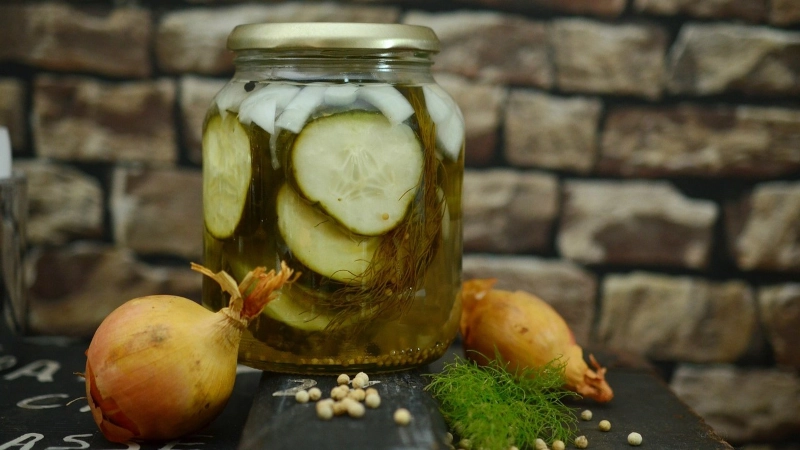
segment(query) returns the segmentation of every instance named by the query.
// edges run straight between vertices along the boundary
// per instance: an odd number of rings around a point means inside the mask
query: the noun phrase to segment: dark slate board
[[[291,396],[273,396],[273,392],[285,390],[298,384],[292,380],[305,378],[315,380],[323,393],[323,398],[329,397],[331,389],[336,386],[336,376],[319,376],[309,377],[264,373],[253,406],[242,436],[240,450],[360,449],[379,450],[399,449],[414,450],[445,448],[446,425],[435,402],[423,389],[425,382],[421,374],[427,372],[423,369],[396,373],[370,376],[371,381],[381,381],[373,386],[381,394],[381,405],[375,409],[367,409],[363,418],[352,418],[345,415],[324,421],[317,418],[314,403],[300,404]],[[407,408],[411,413],[414,420],[407,426],[398,426],[393,419],[393,412],[399,407]]]
[[[732,446],[723,441],[706,423],[687,406],[678,399],[675,395],[653,372],[635,369],[619,369],[611,368],[607,374],[607,379],[615,394],[615,398],[606,404],[585,400],[568,403],[575,408],[578,415],[584,409],[592,410],[593,416],[591,421],[579,420],[580,434],[587,436],[590,449],[630,449],[634,448],[668,450],[733,450]],[[637,448],[627,444],[627,437],[630,432],[637,432],[643,436],[643,444]],[[607,432],[598,431],[598,423],[603,419],[611,421],[611,430]]]
[[[422,375],[440,370],[443,364],[462,352],[455,344],[445,357],[426,368],[405,373],[370,376],[383,382],[377,385],[382,396],[381,406],[376,410],[368,410],[363,418],[335,417],[330,421],[318,420],[313,403],[299,404],[291,397],[273,397],[271,393],[298,385],[290,380],[305,378],[316,379],[325,399],[335,384],[335,377],[285,375],[264,373],[238,450],[341,450],[390,450],[447,449],[444,439],[447,428],[436,407],[436,402],[421,388],[427,383]],[[629,355],[611,355],[595,351],[602,362],[612,365],[606,377],[616,394],[611,403],[601,404],[587,399],[569,402],[578,416],[584,408],[593,411],[592,421],[579,421],[579,433],[588,437],[590,449],[632,449],[627,442],[627,435],[634,430],[643,436],[642,449],[675,450],[733,450],[701,418],[677,398],[646,363]],[[397,407],[405,407],[411,410],[415,421],[405,429],[393,423],[392,414]],[[613,426],[610,432],[598,431],[598,422],[604,419],[609,420]],[[576,448],[570,442],[566,448]]]
[[[86,341],[50,340],[46,342],[14,339],[0,323],[0,448],[25,448],[31,450],[79,448],[86,449],[172,449],[311,450],[340,449],[365,450],[438,449],[445,448],[446,425],[438,412],[435,401],[422,389],[426,380],[420,375],[440,370],[442,362],[460,351],[455,346],[447,357],[428,367],[415,371],[372,376],[383,383],[376,385],[382,396],[382,405],[359,419],[338,416],[326,423],[317,419],[313,404],[297,404],[293,397],[273,397],[272,392],[294,386],[298,376],[266,373],[246,369],[239,374],[232,398],[220,417],[199,433],[172,442],[113,444],[106,441],[95,426],[83,400],[67,405],[68,401],[84,396],[84,383],[73,373],[84,371]],[[666,385],[649,369],[620,362],[610,355],[599,355],[600,361],[611,365],[607,377],[617,396],[611,403],[605,405],[586,400],[571,403],[575,410],[592,409],[594,417],[590,422],[579,421],[580,433],[588,437],[591,449],[631,449],[626,440],[629,432],[636,431],[644,437],[643,449],[676,450],[713,450],[732,449],[670,391]],[[415,420],[408,427],[398,427],[391,418],[395,408],[403,406],[411,410]],[[335,382],[334,377],[315,377],[326,397]],[[603,433],[597,430],[597,422],[607,418],[612,424],[612,431]],[[19,407],[27,401],[38,409]]]
[[[238,376],[233,394],[223,413],[207,427],[194,435],[168,442],[116,444],[108,442],[99,431],[92,418],[85,400],[79,400],[67,406],[68,401],[84,396],[84,381],[73,373],[84,371],[85,361],[84,352],[89,342],[60,339],[22,340],[12,337],[0,323],[0,448],[40,450],[49,449],[140,449],[144,450],[169,449],[236,449],[261,373],[245,367]],[[20,407],[18,403],[26,404],[30,407]]]

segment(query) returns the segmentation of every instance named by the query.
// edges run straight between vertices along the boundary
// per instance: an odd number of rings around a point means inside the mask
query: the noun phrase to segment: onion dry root
[[[222,411],[231,394],[235,380],[239,342],[242,334],[250,320],[259,315],[264,306],[278,295],[277,290],[291,281],[292,270],[282,263],[279,274],[261,267],[252,270],[238,285],[231,276],[224,272],[214,273],[201,265],[192,264],[192,269],[212,278],[230,295],[229,306],[215,313],[186,298],[166,295],[155,295],[129,300],[106,317],[97,330],[88,348],[85,374],[86,394],[94,420],[105,437],[111,442],[125,442],[132,439],[151,440],[173,439],[197,430],[209,423]]]
[[[482,366],[488,362],[485,355],[499,355],[508,362],[510,370],[544,366],[555,359],[561,358],[566,364],[565,370],[566,388],[599,402],[609,402],[613,397],[613,392],[605,379],[606,369],[601,367],[591,354],[592,369],[584,361],[582,348],[576,344],[573,334],[564,320],[548,303],[531,294],[521,291],[514,292],[492,289],[497,279],[477,279],[464,282],[462,290],[463,311],[460,325],[466,356]]]

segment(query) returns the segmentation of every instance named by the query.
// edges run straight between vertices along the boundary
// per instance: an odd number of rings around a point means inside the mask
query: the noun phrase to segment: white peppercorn
[[[582,420],[587,421],[591,420],[593,416],[593,415],[592,411],[588,410],[585,410],[581,412],[580,416]]]
[[[642,437],[639,433],[633,432],[628,435],[627,439],[629,444],[633,446],[637,446],[641,444],[643,439]]]
[[[308,402],[310,397],[309,392],[305,390],[301,390],[297,392],[295,396],[295,400],[299,403],[303,403],[303,404]]]
[[[365,409],[364,405],[360,403],[355,401],[347,402],[347,412],[350,417],[358,418],[363,417],[365,413]]]
[[[409,424],[412,418],[410,411],[404,408],[400,408],[395,411],[393,416],[395,423],[399,425],[404,426]]]
[[[340,386],[333,388],[331,392],[331,398],[338,401],[343,399],[347,396],[349,392],[349,388],[345,385],[340,385]]]
[[[374,409],[380,406],[381,400],[380,396],[377,394],[370,394],[365,397],[365,405],[370,408]]]
[[[365,387],[367,383],[364,378],[360,377],[355,377],[351,382],[353,388],[356,389],[361,389]]]
[[[349,383],[350,381],[350,379],[348,375],[346,374],[340,374],[337,379],[337,384],[340,385],[345,385]]]
[[[320,389],[316,387],[312,387],[312,388],[308,390],[309,398],[312,401],[318,401],[321,397],[322,394]]]
[[[602,431],[606,432],[610,430],[611,428],[611,423],[607,420],[601,420],[598,425],[599,430]]]
[[[575,439],[574,444],[577,448],[582,449],[584,449],[588,447],[588,440],[585,436],[581,435],[583,436],[579,436]]]
[[[564,442],[560,440],[555,440],[552,444],[552,450],[565,450],[566,447]]]
[[[319,419],[326,420],[330,420],[334,415],[334,411],[331,405],[327,403],[318,403],[317,405],[316,412]]]

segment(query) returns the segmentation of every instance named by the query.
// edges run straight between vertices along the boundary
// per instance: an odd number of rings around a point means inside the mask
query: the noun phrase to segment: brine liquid
[[[240,362],[263,370],[303,373],[325,373],[360,370],[381,371],[398,370],[432,361],[443,354],[457,333],[461,311],[459,291],[461,280],[461,186],[463,171],[463,149],[456,160],[444,156],[431,138],[435,126],[427,113],[421,86],[395,86],[415,107],[416,113],[404,122],[417,134],[428,162],[436,165],[421,181],[420,192],[411,205],[405,220],[419,222],[417,239],[424,239],[426,250],[413,252],[414,260],[398,258],[393,261],[375,261],[380,264],[413,264],[416,268],[402,273],[415,273],[414,280],[405,280],[401,294],[386,288],[379,292],[366,288],[351,295],[353,287],[316,274],[296,258],[278,230],[276,198],[283,186],[299,191],[288,164],[288,156],[297,135],[286,130],[271,135],[254,123],[246,127],[251,145],[252,177],[241,217],[232,236],[217,240],[207,229],[204,235],[204,265],[214,271],[225,270],[238,281],[256,265],[277,270],[281,260],[303,275],[291,286],[283,289],[280,299],[251,323],[240,344]],[[203,303],[215,311],[227,305],[227,298],[214,281],[204,279]],[[220,114],[216,108],[212,108],[205,122]],[[329,113],[323,111],[312,114],[309,121]],[[389,232],[378,239],[398,239]],[[339,305],[353,298],[358,299],[356,304]],[[401,254],[406,251],[401,242],[396,250]],[[434,230],[435,236],[427,236],[425,230]],[[431,202],[431,192],[440,200]],[[390,301],[385,296],[402,296]]]

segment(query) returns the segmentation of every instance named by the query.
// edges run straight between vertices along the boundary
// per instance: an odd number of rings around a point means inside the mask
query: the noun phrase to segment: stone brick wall
[[[0,123],[10,128],[17,166],[30,180],[31,318],[34,330],[88,335],[107,312],[128,298],[151,293],[172,293],[198,299],[200,279],[188,271],[186,261],[201,259],[200,126],[208,103],[232,71],[232,59],[223,42],[235,24],[260,21],[363,21],[413,23],[431,26],[444,43],[435,65],[437,79],[460,103],[467,125],[467,169],[464,185],[465,277],[499,277],[500,287],[530,290],[553,304],[570,322],[581,344],[601,345],[644,356],[658,365],[675,391],[725,437],[748,448],[796,448],[800,439],[800,84],[800,0],[506,0],[241,3],[233,0],[87,2],[77,0],[0,3]]]

